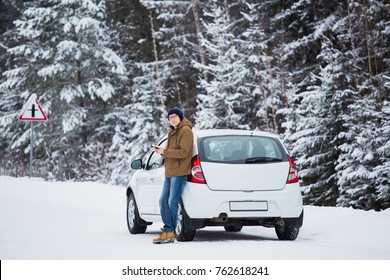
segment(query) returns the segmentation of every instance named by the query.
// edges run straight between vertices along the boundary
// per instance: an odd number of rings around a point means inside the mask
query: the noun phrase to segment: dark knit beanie
[[[168,116],[167,117],[169,120],[169,116],[173,114],[176,114],[180,119],[182,121],[184,117],[184,114],[182,110],[177,107],[175,107],[171,108],[168,112]]]

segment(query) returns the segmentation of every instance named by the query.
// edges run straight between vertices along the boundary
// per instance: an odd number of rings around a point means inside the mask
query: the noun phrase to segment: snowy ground
[[[390,209],[382,212],[364,211],[342,208],[305,206],[304,224],[296,241],[278,241],[274,230],[261,227],[244,227],[240,233],[228,233],[221,227],[203,229],[198,231],[194,241],[162,245],[152,245],[152,239],[158,234],[161,224],[155,224],[149,227],[145,235],[129,235],[126,223],[126,211],[125,188],[95,183],[55,182],[47,182],[41,179],[16,178],[0,176],[0,260],[7,260],[182,260],[357,260],[390,260]]]

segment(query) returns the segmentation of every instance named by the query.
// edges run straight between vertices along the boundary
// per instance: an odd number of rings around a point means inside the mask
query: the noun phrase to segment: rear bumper
[[[235,191],[211,191],[206,185],[187,182],[182,195],[184,207],[189,217],[193,219],[212,219],[218,217],[222,214],[226,214],[230,218],[299,218],[303,209],[301,191],[298,183],[286,185],[285,189],[274,191],[255,191],[251,192]]]

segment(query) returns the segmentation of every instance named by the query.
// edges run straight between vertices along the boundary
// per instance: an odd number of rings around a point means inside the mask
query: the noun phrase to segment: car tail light
[[[298,174],[298,169],[293,160],[290,156],[288,156],[289,164],[290,164],[288,177],[287,180],[287,184],[293,183],[297,183],[299,181]]]
[[[205,178],[204,177],[203,172],[200,165],[200,161],[198,155],[196,155],[192,158],[191,165],[191,173],[188,177],[188,181],[191,182],[195,183],[206,184]]]

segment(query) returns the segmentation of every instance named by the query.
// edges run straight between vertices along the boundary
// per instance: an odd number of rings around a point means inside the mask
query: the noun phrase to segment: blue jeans
[[[177,225],[178,207],[182,192],[184,188],[187,178],[187,176],[176,176],[174,177],[166,177],[164,183],[159,203],[160,203],[160,211],[162,220],[164,224],[164,231],[169,232],[174,231]]]

